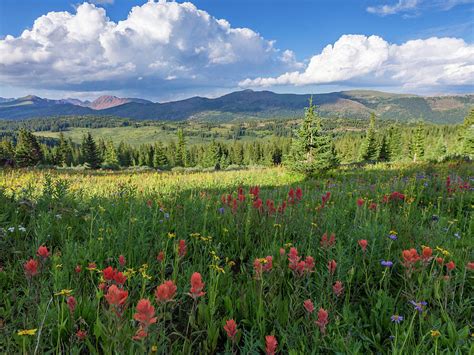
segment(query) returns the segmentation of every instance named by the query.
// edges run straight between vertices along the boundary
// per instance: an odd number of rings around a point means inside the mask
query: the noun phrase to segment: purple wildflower
[[[392,240],[396,240],[398,239],[397,234],[394,233],[390,233],[388,237],[389,238]]]
[[[224,207],[220,207],[218,210],[218,211],[220,214],[224,214],[225,210]]]
[[[393,262],[388,260],[386,261],[387,260],[382,260],[381,263],[382,266],[385,267],[389,268],[393,266]]]
[[[415,308],[420,313],[424,311],[424,308],[427,304],[427,302],[423,301],[415,302],[417,301],[411,300],[410,302]]]
[[[404,317],[399,315],[392,315],[391,317],[391,321],[398,324],[402,322],[404,319]]]

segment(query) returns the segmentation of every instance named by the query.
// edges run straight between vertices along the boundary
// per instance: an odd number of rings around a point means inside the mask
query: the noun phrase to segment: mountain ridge
[[[142,120],[236,120],[278,118],[301,118],[311,96],[323,117],[367,118],[373,112],[382,119],[393,119],[403,121],[416,120],[421,118],[431,122],[442,123],[460,123],[474,105],[474,94],[426,96],[390,93],[371,90],[353,90],[316,94],[280,94],[269,91],[255,91],[247,89],[226,94],[216,98],[210,98],[195,96],[182,100],[159,103],[137,98],[121,98],[110,95],[104,95],[91,102],[72,98],[57,100],[53,100],[31,95],[16,99],[0,99],[0,119],[10,119],[19,120],[29,118],[68,115],[103,115]]]

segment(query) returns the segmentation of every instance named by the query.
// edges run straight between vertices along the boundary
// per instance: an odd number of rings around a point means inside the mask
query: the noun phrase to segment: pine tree
[[[84,164],[93,169],[97,169],[100,167],[101,161],[97,147],[94,140],[90,132],[83,138],[83,142],[81,147],[81,151]]]
[[[127,147],[123,141],[121,141],[117,149],[117,154],[120,166],[126,167],[131,165],[132,161],[130,149],[131,148]]]
[[[378,154],[378,161],[390,161],[390,157],[388,144],[387,139],[385,133],[382,137]]]
[[[117,152],[112,141],[110,139],[106,144],[106,149],[105,149],[103,166],[106,168],[113,169],[117,169],[119,166],[119,162]]]
[[[63,133],[61,132],[59,137],[58,156],[57,163],[62,166],[69,166],[72,164],[73,160],[73,150],[71,144],[70,146],[70,141],[66,140]]]
[[[402,143],[402,139],[399,127],[397,126],[391,126],[389,129],[387,141],[388,147],[388,153],[390,161],[393,161],[399,159],[401,155]]]
[[[212,167],[219,171],[220,167],[220,160],[219,147],[215,140],[211,140],[213,141],[208,145],[206,150],[204,159],[203,164],[204,167]]]
[[[365,140],[361,148],[361,152],[360,156],[363,161],[372,161],[377,160],[378,154],[375,125],[375,120],[376,118],[374,113],[371,113],[370,122],[369,127],[367,131]]]
[[[178,141],[177,145],[175,163],[176,166],[182,166],[182,167],[186,166],[186,145],[183,131],[180,127],[177,132],[177,137]]]
[[[471,109],[470,113],[465,117],[464,122],[461,128],[462,135],[461,146],[461,153],[466,156],[470,157],[471,159],[474,158],[474,109]]]
[[[20,129],[18,137],[18,140],[15,151],[15,161],[18,166],[23,167],[34,166],[40,163],[43,159],[43,154],[40,146],[35,136],[30,132],[24,129]]]
[[[412,138],[411,149],[413,160],[415,162],[423,157],[425,152],[425,137],[424,126],[423,122],[420,122],[415,130]]]
[[[0,142],[0,166],[2,166],[8,164],[13,164],[15,151],[13,146],[11,142],[5,139]]]
[[[155,144],[154,150],[153,165],[155,168],[164,169],[168,166],[168,161],[164,151],[163,146],[160,141],[159,142]]]
[[[321,119],[316,111],[316,107],[312,102],[312,97],[309,102],[309,106],[305,110],[305,117],[303,123],[296,133],[296,137],[293,141],[288,159],[288,164],[290,168],[296,171],[302,172],[309,175],[328,170],[337,166],[338,161],[333,143],[332,137],[322,132]]]

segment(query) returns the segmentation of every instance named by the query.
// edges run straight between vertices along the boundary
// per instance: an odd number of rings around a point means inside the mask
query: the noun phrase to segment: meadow
[[[405,354],[472,354],[474,335],[472,326],[474,270],[472,200],[473,163],[460,163],[376,164],[357,169],[344,168],[319,178],[309,178],[277,168],[199,173],[76,171],[26,169],[0,170],[0,353],[62,353],[255,354],[382,353]]]

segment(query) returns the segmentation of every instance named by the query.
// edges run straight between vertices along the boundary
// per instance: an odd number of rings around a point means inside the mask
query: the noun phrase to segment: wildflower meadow
[[[380,164],[354,170],[344,168],[319,178],[309,178],[277,168],[219,172],[183,173],[82,171],[40,170],[2,170],[0,174],[0,352],[9,354],[78,353],[239,354],[316,354],[323,353],[464,354],[473,353],[473,284],[474,270],[472,202],[473,163],[388,165]]]

